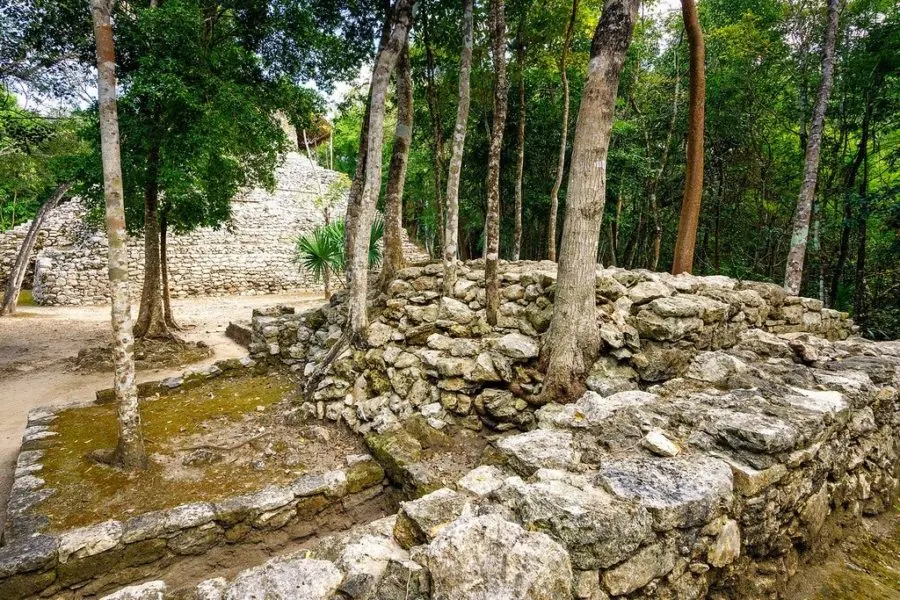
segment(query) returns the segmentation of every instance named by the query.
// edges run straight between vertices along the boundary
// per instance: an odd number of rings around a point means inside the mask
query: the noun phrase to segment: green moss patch
[[[43,476],[46,487],[57,491],[41,505],[40,511],[50,519],[52,530],[63,530],[112,518],[121,519],[194,501],[211,501],[260,489],[267,485],[286,483],[306,473],[324,471],[341,465],[345,456],[362,451],[359,441],[348,431],[335,425],[296,426],[286,417],[298,384],[285,374],[276,374],[211,380],[199,387],[141,401],[141,418],[150,465],[144,472],[128,473],[107,467],[86,457],[90,452],[114,447],[117,437],[115,404],[70,409],[60,412],[50,427],[58,433],[44,459]]]

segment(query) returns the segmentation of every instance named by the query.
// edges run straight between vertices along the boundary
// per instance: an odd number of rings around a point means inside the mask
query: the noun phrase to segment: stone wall
[[[34,260],[43,249],[50,248],[66,247],[74,244],[86,234],[87,227],[83,223],[85,209],[81,202],[71,200],[62,203],[45,218],[44,224],[39,232],[26,273],[25,282],[33,282],[34,268]],[[20,248],[31,225],[30,220],[0,234],[0,289],[5,289],[13,266]]]
[[[318,178],[323,190],[338,174],[313,165],[299,153],[288,153],[276,174],[276,188],[272,193],[259,188],[245,192],[232,202],[232,218],[219,229],[203,228],[185,235],[170,235],[168,255],[171,293],[174,297],[274,293],[318,287],[292,259],[295,239],[324,221],[322,211],[313,203],[319,193]],[[105,234],[83,224],[84,206],[77,200],[71,200],[49,216],[35,251],[34,277],[26,277],[26,288],[32,280],[35,300],[41,304],[70,305],[105,303],[108,296],[107,261],[107,243]],[[0,236],[0,281],[5,281],[30,222]],[[129,267],[133,294],[138,297],[143,274],[143,237],[129,239]],[[343,203],[330,209],[333,215],[342,215],[346,208]]]
[[[858,339],[833,342],[814,336],[757,336],[731,353],[703,350],[691,361],[687,377],[674,379],[647,391],[624,391],[605,396],[589,391],[573,405],[548,404],[536,412],[537,429],[497,438],[481,464],[450,486],[401,504],[398,514],[314,542],[300,551],[275,558],[231,576],[206,580],[191,590],[169,590],[162,580],[118,591],[106,600],[140,599],[281,597],[308,600],[482,600],[489,597],[523,600],[699,600],[763,600],[782,598],[787,581],[843,533],[857,529],[861,517],[887,511],[900,492],[900,343],[877,344]],[[399,442],[384,445],[398,455]]]
[[[305,409],[321,418],[342,419],[357,431],[382,430],[418,411],[435,421],[480,428],[482,422],[498,428],[529,427],[534,423],[535,397],[540,392],[542,375],[537,368],[539,337],[550,323],[556,274],[554,263],[506,263],[500,269],[502,303],[497,328],[487,325],[484,307],[484,274],[479,261],[463,265],[452,298],[441,298],[442,266],[436,263],[404,269],[390,286],[385,307],[372,318],[367,351],[345,352],[321,383]],[[788,296],[779,285],[734,280],[724,277],[705,277],[597,268],[598,327],[604,349],[588,380],[588,388],[605,395],[683,376],[697,353],[749,344],[794,344],[789,338],[809,332],[830,339],[847,338],[853,325],[846,314],[824,308],[818,300]],[[336,295],[330,304],[304,313],[254,317],[251,352],[255,357],[275,359],[309,375],[344,331],[343,295]]]

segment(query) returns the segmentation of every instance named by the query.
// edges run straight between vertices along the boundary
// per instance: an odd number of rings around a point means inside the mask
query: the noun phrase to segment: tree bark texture
[[[869,213],[868,184],[869,175],[868,158],[868,143],[863,148],[863,173],[859,188],[860,203],[857,242],[857,257],[855,277],[854,306],[853,318],[861,328],[865,329],[867,320],[867,283],[865,269],[867,250],[867,229]]]
[[[839,0],[828,0],[828,18],[822,64],[822,77],[814,109],[807,142],[803,179],[792,223],[792,236],[786,263],[785,288],[791,294],[799,294],[802,281],[812,208],[817,181],[821,142],[824,127],[825,113],[833,82],[835,40],[838,22]]]
[[[35,216],[29,229],[24,239],[10,273],[0,310],[0,316],[7,314],[15,314],[19,296],[30,259],[33,250],[41,227],[47,215],[58,206],[71,186],[71,182],[66,182],[59,185],[49,199],[43,203]]]
[[[517,126],[517,163],[515,193],[514,240],[512,260],[519,261],[521,252],[522,222],[523,190],[526,120],[526,104],[524,70],[525,56],[525,45],[523,37],[527,19],[527,8],[522,17],[517,35],[516,54],[518,74],[518,92],[519,110]]]
[[[459,100],[452,144],[452,151],[448,171],[446,201],[447,205],[443,253],[444,271],[443,290],[444,296],[451,296],[457,279],[457,263],[459,256],[459,189],[470,102],[470,77],[473,48],[473,0],[463,0],[464,7],[462,24],[463,40],[460,58],[459,85]]]
[[[367,304],[368,282],[368,254],[371,232],[382,176],[382,152],[384,131],[385,97],[391,75],[407,37],[412,17],[412,10],[415,0],[399,0],[394,8],[393,23],[387,42],[380,53],[373,70],[369,114],[366,165],[358,217],[351,220],[348,205],[347,244],[351,250],[350,260],[347,264],[347,274],[349,291],[348,318],[351,336],[354,342],[361,340],[368,326]]]
[[[600,343],[595,294],[596,278],[596,258],[606,191],[606,165],[619,81],[625,58],[631,39],[640,0],[606,0],[594,35],[585,86],[576,124],[558,271],[556,295],[550,327],[543,339],[541,362],[546,371],[540,402],[566,402],[576,400],[585,389],[584,380],[599,352]]]
[[[146,168],[144,198],[144,275],[142,291],[137,321],[134,326],[134,334],[136,338],[169,339],[173,337],[166,324],[162,287],[161,246],[158,178],[160,165],[159,146],[150,149]]]
[[[568,133],[570,102],[570,93],[567,72],[567,58],[573,35],[579,0],[573,0],[572,10],[566,31],[560,61],[560,70],[563,89],[563,112],[560,147],[556,177],[551,192],[548,236],[547,241],[547,255],[549,260],[556,261],[557,257],[556,248],[558,209],[558,197],[564,176],[568,138]]]
[[[672,274],[692,272],[703,187],[704,161],[705,73],[705,49],[702,30],[700,26],[695,0],[681,0],[684,23],[689,45],[690,76],[689,85],[689,105],[685,186],[674,253]]]
[[[499,313],[499,295],[498,274],[499,252],[500,178],[500,162],[504,128],[506,119],[508,85],[506,61],[506,33],[504,0],[491,0],[489,23],[494,74],[493,81],[493,116],[488,159],[487,189],[488,195],[486,221],[485,252],[486,316],[489,324],[496,325]]]
[[[435,75],[436,68],[429,33],[427,16],[423,21],[424,39],[426,59],[426,98],[432,129],[433,172],[435,191],[435,206],[436,210],[438,239],[439,246],[443,248],[445,241],[445,208],[443,194],[444,150],[443,121],[436,92]]]
[[[381,274],[382,289],[386,290],[404,264],[402,240],[402,224],[403,196],[412,136],[413,120],[413,86],[407,41],[398,59],[396,75],[397,121],[388,176],[385,206],[384,257]]]
[[[130,305],[124,205],[116,95],[115,52],[111,19],[111,0],[92,0],[91,4],[97,56],[99,115],[108,244],[108,255],[113,337],[114,387],[117,402],[118,424],[118,440],[113,462],[119,467],[130,470],[144,468],[147,461],[142,434],[135,378],[133,347],[134,343]]]
[[[169,280],[167,251],[168,243],[168,222],[165,207],[160,214],[160,268],[165,322],[170,331],[181,329],[175,320],[171,306],[170,280]]]
[[[353,252],[350,236],[350,231],[354,229],[362,211],[362,195],[366,172],[366,161],[368,154],[368,141],[373,79],[370,85],[360,133],[360,140],[355,173],[348,192],[347,207],[345,222],[344,261],[348,265],[352,262]],[[384,0],[385,18],[376,55],[375,64],[378,63],[391,31],[392,19],[393,12],[389,0]],[[349,280],[349,270],[344,273]]]

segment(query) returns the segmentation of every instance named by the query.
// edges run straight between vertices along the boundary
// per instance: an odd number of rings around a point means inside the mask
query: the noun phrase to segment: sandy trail
[[[5,521],[7,500],[16,458],[29,410],[42,406],[56,406],[93,400],[95,390],[112,387],[112,373],[81,374],[68,371],[67,359],[77,354],[79,350],[108,343],[110,335],[109,306],[75,307],[20,307],[15,316],[0,318],[0,532]],[[173,312],[184,330],[181,335],[188,341],[204,341],[213,349],[213,356],[190,366],[208,365],[220,359],[243,356],[247,351],[230,340],[224,333],[229,321],[249,320],[253,308],[283,304],[304,308],[314,306],[322,301],[319,294],[299,293],[297,294],[212,298],[173,299]],[[146,370],[138,372],[138,381],[155,380],[179,374],[185,370],[186,365],[167,369]]]

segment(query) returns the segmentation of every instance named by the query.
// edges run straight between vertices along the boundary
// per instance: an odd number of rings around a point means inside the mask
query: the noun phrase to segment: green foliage
[[[51,119],[20,106],[13,95],[0,92],[0,231],[6,230],[31,219],[59,182],[70,178],[69,169],[71,163],[84,149],[76,136],[77,118],[63,116]]]
[[[314,281],[319,282],[325,280],[326,274],[333,275],[340,275],[345,270],[344,244],[345,234],[345,219],[340,219],[328,224],[318,226],[309,234],[298,237],[296,243],[294,261],[313,276]],[[368,258],[369,269],[374,269],[379,267],[382,261],[383,255],[381,243],[384,235],[384,219],[377,214],[372,224]]]

